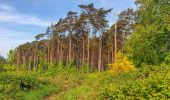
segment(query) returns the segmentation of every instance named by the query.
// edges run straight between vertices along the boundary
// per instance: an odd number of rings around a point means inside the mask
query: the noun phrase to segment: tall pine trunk
[[[101,33],[99,29],[99,40],[100,38],[99,43],[99,52],[98,65],[98,70],[100,73],[101,70],[101,66],[102,68],[101,64],[101,60],[102,52],[102,46]]]
[[[71,51],[72,47],[72,42],[71,35],[70,33],[69,40],[69,62],[70,62],[72,58],[71,57],[72,49]]]
[[[85,42],[83,37],[83,44],[82,57],[82,65],[84,65],[85,57],[85,45],[84,41]]]
[[[115,59],[114,59],[116,62],[116,58],[117,48],[117,21],[115,24],[115,35],[114,33],[115,37],[114,35],[115,39]]]
[[[90,26],[88,29],[88,35],[87,33],[88,37],[87,35],[88,40],[87,43],[88,41],[87,49],[88,47],[87,54],[87,63],[89,66],[89,62],[90,50],[90,45],[89,47],[90,38],[89,40],[90,36],[89,38],[90,32]]]
[[[37,66],[36,67],[37,63],[36,65],[37,61],[36,63],[37,55],[37,51],[38,45],[36,40],[36,44],[34,56],[34,66],[35,70]]]

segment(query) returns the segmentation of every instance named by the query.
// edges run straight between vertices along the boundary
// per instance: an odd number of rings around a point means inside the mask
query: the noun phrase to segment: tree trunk
[[[59,46],[59,41],[58,39],[57,51],[57,63],[61,62],[60,61],[60,49],[59,51],[60,47],[59,49],[60,44]]]
[[[34,56],[34,68],[36,69],[37,66],[36,65],[37,53],[37,46],[38,48],[37,44],[37,40],[36,42],[36,46]]]
[[[84,65],[85,57],[85,48],[84,37],[83,39],[83,47],[82,60],[82,65]]]
[[[48,50],[47,57],[47,61],[49,65],[50,63],[50,45],[49,41],[51,40],[48,40],[47,45]]]
[[[89,60],[90,50],[89,41],[90,29],[89,27],[88,32],[88,37],[87,35],[88,40],[88,44],[87,48],[88,46],[87,55],[87,63],[89,66]]]
[[[115,60],[116,62],[116,58],[117,48],[117,24],[116,26],[117,21],[115,24],[115,37],[114,35],[115,39]]]
[[[23,64],[25,68],[26,61],[24,53],[22,58],[23,60]]]
[[[52,42],[52,46],[51,59],[51,64],[53,64],[54,60],[54,46]]]
[[[100,73],[101,70],[101,66],[102,68],[101,64],[101,60],[102,52],[102,46],[101,33],[99,29],[99,39],[100,37],[99,46],[99,52],[98,65],[98,70]]]
[[[63,41],[61,44],[61,55],[60,62],[64,63],[63,62],[64,59],[63,58],[64,53],[63,50]]]
[[[29,58],[29,66],[28,71],[31,71],[31,55]]]
[[[109,52],[108,50],[107,57],[107,63],[110,63],[110,57]]]
[[[71,60],[71,53],[72,51],[71,52],[72,47],[71,43],[72,45],[71,34],[69,37],[69,63]]]

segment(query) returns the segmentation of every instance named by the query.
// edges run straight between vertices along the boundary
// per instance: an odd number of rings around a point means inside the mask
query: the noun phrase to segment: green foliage
[[[66,82],[62,82],[59,84],[65,84],[63,85],[68,87],[63,89],[65,90],[61,91],[58,95],[57,93],[56,99],[58,100],[59,99],[66,100],[70,99],[68,100],[76,100],[80,99],[87,100],[96,100],[96,95],[97,97],[96,92],[97,94],[96,87],[98,83],[98,80],[101,74],[102,73],[94,73],[92,74],[81,74],[74,76],[76,75],[70,75],[72,76],[67,78],[69,79],[66,79],[62,76],[63,77],[62,80],[65,79]],[[69,87],[67,86],[69,85]],[[69,81],[69,84],[68,83]],[[70,86],[71,85],[73,86]]]
[[[6,59],[0,55],[0,64],[5,64],[6,63]]]
[[[39,86],[39,82],[32,78],[28,77],[13,76],[11,75],[1,75],[0,78],[0,84],[3,85],[4,83],[4,86],[1,86],[1,94],[4,90],[5,93],[10,93],[20,91],[18,90],[28,91],[32,89],[37,89]],[[9,87],[10,89],[10,86],[12,90],[11,90],[5,87]]]
[[[16,51],[11,49],[10,51],[9,49],[8,55],[8,59],[7,57],[8,64],[13,65],[11,64],[15,64],[16,58]]]
[[[3,67],[3,65],[0,65],[0,72],[5,72],[6,71]]]
[[[54,77],[54,75],[55,77],[58,71],[55,65],[51,65],[50,67],[45,74],[45,75]]]
[[[82,75],[86,73],[90,73],[90,70],[88,65],[80,66],[82,67],[78,68],[75,66],[71,64],[67,64],[65,65],[62,63],[58,63],[57,65],[53,64],[49,65],[46,63],[40,63],[39,66],[38,71],[33,72],[33,75],[31,76],[40,77],[38,76],[43,77],[51,77],[55,78],[56,76],[60,76],[60,75],[64,77],[69,77],[73,76],[73,77],[75,76]]]
[[[139,24],[136,28],[135,32],[134,32],[129,40],[126,44],[126,51],[130,58],[134,60],[134,61],[137,66],[141,66],[142,63],[149,64],[157,64],[161,63],[164,59],[166,55],[165,56],[165,52],[167,52],[167,47],[166,43],[168,40],[167,35],[170,33],[164,33],[163,30],[158,29],[157,26],[154,25],[146,26],[147,27],[139,26]]]
[[[60,89],[56,86],[49,84],[45,84],[47,85],[40,85],[40,88],[35,90],[31,90],[28,92],[18,91],[20,92],[16,93],[16,97],[23,100],[42,100],[43,97],[48,96],[56,92],[60,91]]]
[[[99,92],[100,90],[99,99],[122,99],[126,100],[127,99],[166,99],[170,98],[170,82],[170,68],[166,66],[147,66],[145,67],[144,67],[135,72],[129,73],[124,73],[116,77],[112,77],[111,75],[107,75],[101,79],[99,87],[100,87]]]
[[[90,66],[88,65],[84,65],[80,67],[79,72],[80,73],[90,73]]]
[[[0,72],[6,71],[5,70],[4,68],[3,68],[6,63],[6,59],[0,55]]]
[[[135,28],[135,30],[132,34],[132,35],[128,41],[125,46],[125,50],[128,56],[134,61],[137,66],[141,66],[143,63],[146,64],[152,64],[156,65],[162,63],[167,55],[166,56],[166,52],[169,52],[170,48],[170,35],[170,31],[168,23],[169,23],[169,17],[170,17],[167,11],[168,11],[169,7],[169,3],[168,0],[164,0],[164,2],[163,2],[160,0],[137,0],[139,4],[139,8],[137,11],[138,15],[137,22],[138,23]]]
[[[75,12],[69,12],[68,17],[64,19],[60,19],[58,23],[48,27],[47,34],[38,34],[35,42],[23,44],[16,50],[9,50],[7,62],[3,57],[0,56],[0,81],[0,99],[41,100],[43,97],[51,95],[54,93],[62,92],[57,96],[61,99],[90,99],[94,100],[96,96],[103,100],[118,99],[122,100],[131,99],[155,99],[153,100],[162,99],[170,99],[170,28],[169,21],[170,15],[169,11],[170,7],[169,4],[170,4],[169,0],[136,0],[139,5],[139,9],[135,12],[137,13],[137,22],[135,22],[136,15],[131,8],[127,12],[123,12],[118,16],[120,17],[117,24],[118,42],[118,49],[121,48],[126,36],[129,35],[134,28],[134,24],[136,24],[134,32],[125,44],[124,51],[131,60],[138,66],[143,66],[135,71],[133,63],[121,53],[116,54],[116,58],[115,63],[109,65],[112,73],[108,71],[101,73],[96,73],[90,74],[90,70],[93,70],[98,61],[103,63],[101,64],[108,62],[112,52],[113,52],[113,36],[112,32],[115,31],[114,24],[110,30],[104,34],[107,26],[107,21],[105,18],[107,14],[111,9],[107,10],[94,8],[93,4],[87,5],[79,5],[83,12],[78,17]],[[95,66],[84,65],[80,67],[79,65],[88,62],[88,54],[85,53],[89,53],[95,57],[90,57],[91,63]],[[59,63],[55,64],[50,62],[60,61],[67,62],[67,64]],[[93,59],[101,56],[103,57],[102,61]],[[39,40],[46,35],[47,35],[48,40]],[[18,73],[15,72],[16,68],[19,68]],[[68,54],[73,53],[73,58]],[[98,50],[102,52],[98,56]],[[67,36],[64,32],[69,33]],[[92,32],[94,36],[90,36]],[[95,35],[99,33],[99,37]],[[84,53],[80,51],[84,49]],[[18,66],[15,65],[17,61]],[[162,66],[155,66],[160,64]],[[149,65],[156,65],[154,66],[147,66]],[[114,78],[112,74],[116,75]],[[25,75],[29,73],[29,76]],[[34,69],[34,71],[30,70]]]
[[[170,66],[170,53],[169,51],[166,55],[164,62],[165,64],[169,64]]]
[[[44,72],[46,73],[42,73],[42,76],[53,76],[53,77],[57,75],[65,75],[66,76],[75,75],[89,73],[90,71],[89,66],[87,65],[81,66],[78,70],[74,65],[69,63],[69,64],[64,65],[61,63],[56,64],[58,65],[51,64],[53,65],[50,65],[47,71]]]
[[[34,78],[27,76],[19,76],[13,75],[3,74],[1,75],[0,76],[0,96],[1,94],[0,99],[2,96],[2,99],[8,98],[11,99],[19,99],[30,100],[29,98],[31,97],[33,99],[38,99],[36,98],[40,99],[44,96],[48,95],[55,91],[56,87],[57,86],[50,85],[49,83],[40,81]],[[34,93],[34,97],[33,95]]]
[[[48,69],[48,64],[46,62],[42,61],[38,64],[38,68],[37,72],[38,74],[42,74],[46,72]]]
[[[16,65],[14,64],[15,65],[5,64],[3,67],[4,70],[7,71],[16,71]]]
[[[164,64],[161,66],[144,66],[141,68],[136,69],[136,71],[124,73],[120,73],[118,76],[114,76],[108,71],[100,73],[95,73],[87,74],[79,71],[84,69],[77,70],[74,66],[65,66],[62,64],[57,65],[51,65],[49,69],[44,73],[38,74],[34,79],[33,76],[35,75],[26,76],[23,74],[18,74],[18,76],[12,73],[10,75],[5,73],[0,75],[0,99],[12,99],[35,100],[40,100],[44,97],[47,98],[55,93],[57,94],[53,98],[60,99],[68,99],[72,100],[79,99],[86,99],[91,100],[102,99],[160,99],[167,99],[170,97],[169,92],[170,94],[170,67]]]
[[[84,94],[91,91],[91,88],[87,86],[82,85],[82,86],[77,87],[69,90],[65,92],[65,93],[60,95],[58,98],[58,99],[67,100],[72,100],[85,99],[89,98],[90,97],[86,97]]]

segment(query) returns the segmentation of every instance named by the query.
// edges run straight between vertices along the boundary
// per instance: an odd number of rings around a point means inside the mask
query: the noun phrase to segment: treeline
[[[112,11],[112,9],[96,8],[92,4],[86,5],[79,5],[81,11],[80,15],[76,12],[69,11],[66,17],[59,19],[59,21],[54,24],[50,25],[45,32],[36,36],[34,41],[30,43],[26,43],[17,47],[15,51],[11,52],[11,55],[15,55],[10,58],[11,63],[15,63],[17,66],[17,70],[24,68],[30,71],[33,70],[37,70],[41,68],[45,69],[52,64],[56,64],[60,63],[65,64],[74,64],[78,69],[82,66],[89,66],[91,71],[102,71],[106,69],[106,65],[115,61],[115,55],[117,51],[122,51],[129,59],[133,61],[136,66],[139,67],[144,64],[151,65],[157,65],[163,62],[169,63],[170,59],[170,14],[169,10],[170,8],[169,4],[170,4],[169,0],[136,0],[137,10],[133,12],[133,9],[128,9],[122,12],[118,16],[118,20],[110,27],[108,27],[108,21],[106,18],[108,14]]]
[[[82,66],[91,66],[90,69],[92,71],[97,70],[101,71],[105,69],[106,64],[114,62],[114,52],[122,49],[123,42],[124,42],[134,29],[135,23],[135,12],[130,8],[124,11],[119,14],[119,18],[116,24],[114,24],[109,28],[108,24],[108,20],[106,18],[108,14],[112,11],[112,9],[96,8],[91,4],[87,5],[79,5],[82,12],[78,15],[77,12],[68,11],[66,18],[60,18],[58,22],[47,27],[46,32],[35,36],[35,41],[21,45],[16,48],[16,62],[18,69],[23,66],[30,70],[36,69],[37,71],[39,65],[47,67],[48,65],[53,64],[62,63],[66,64],[70,63],[75,64],[78,68]]]
[[[126,43],[125,48],[126,53],[130,59],[132,59],[136,66],[149,65],[157,65],[161,64],[165,62],[166,63],[170,62],[170,5],[170,1],[168,0],[136,0],[136,5],[137,3],[138,10],[136,11],[138,15],[137,16],[137,23],[135,27],[135,29],[131,37],[130,37]]]

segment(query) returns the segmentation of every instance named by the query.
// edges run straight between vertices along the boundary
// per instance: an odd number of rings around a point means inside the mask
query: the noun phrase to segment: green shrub
[[[147,99],[166,99],[170,98],[170,68],[166,66],[146,66],[148,67],[144,67],[135,72],[129,73],[124,73],[116,77],[111,77],[111,75],[108,75],[102,78],[100,82],[99,89],[100,93],[99,94],[99,99],[105,100],[106,99]]]
[[[5,64],[3,67],[3,69],[5,69],[7,71],[16,71],[16,65]]]
[[[166,64],[170,64],[170,52],[168,54],[167,52],[164,62]]]
[[[5,65],[0,65],[0,72],[6,72],[6,68],[5,70],[3,66]]]
[[[56,86],[50,84],[46,84],[46,85],[41,84],[39,88],[40,89],[32,90],[28,91],[30,92],[26,92],[20,91],[15,94],[15,96],[16,98],[22,100],[42,100],[42,98],[47,96],[52,95],[52,94],[60,91],[60,88]]]
[[[42,97],[50,94],[57,90],[55,85],[54,87],[53,85],[46,82],[43,82],[29,76],[20,76],[4,74],[2,75],[0,75],[0,98],[3,97],[1,98],[16,99],[20,99],[25,98],[24,100],[28,97],[32,95],[34,95],[31,93],[34,93],[35,96],[31,97],[35,99],[37,98],[41,99]]]
[[[54,79],[54,76],[59,75],[64,75],[69,76],[73,74],[78,74],[78,69],[76,69],[76,67],[71,64],[65,65],[65,67],[62,63],[58,63],[60,64],[54,65],[54,64],[49,66],[48,70],[45,72],[40,74],[42,75],[39,76],[52,76]]]
[[[90,71],[90,66],[88,65],[84,65],[80,67],[79,72],[79,73],[83,73],[81,74],[85,73],[89,73]]]
[[[0,90],[2,94],[3,91],[6,95],[6,93],[11,93],[16,92],[20,90],[27,91],[34,89],[37,89],[39,86],[39,81],[38,81],[35,79],[28,77],[13,76],[11,75],[4,75],[0,76],[0,86],[1,84]]]
[[[57,73],[57,66],[53,65],[50,66],[50,67],[45,73],[46,76],[52,76],[54,79],[54,77]]]

